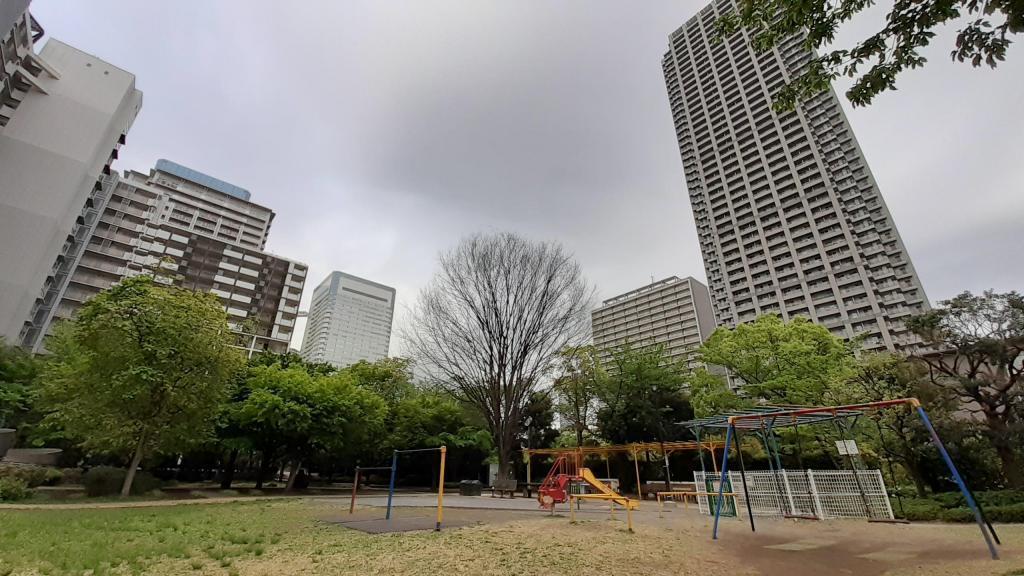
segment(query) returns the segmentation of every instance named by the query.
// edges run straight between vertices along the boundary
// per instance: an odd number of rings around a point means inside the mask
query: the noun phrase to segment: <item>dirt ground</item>
[[[768,576],[875,575],[1003,575],[1024,574],[1024,525],[996,525],[1002,541],[1000,561],[991,561],[980,532],[975,525],[919,524],[880,524],[857,521],[757,520],[757,533],[751,533],[746,519],[723,519],[719,541],[711,540],[711,519],[697,514],[693,509],[668,510],[662,519],[651,504],[634,513],[634,535],[625,532],[625,513],[619,510],[611,520],[606,509],[592,504],[579,514],[574,525],[562,509],[553,517],[544,512],[446,508],[445,518],[463,526],[448,533],[474,534],[492,547],[503,545],[530,553],[543,548],[566,549],[566,555],[580,558],[579,564],[549,564],[547,574],[577,574],[584,565],[606,574],[755,574]],[[433,518],[433,508],[395,508],[395,518]],[[363,508],[351,517],[357,520],[383,517],[383,508]],[[328,522],[348,517],[346,509],[340,514],[333,512],[320,516]],[[490,574],[486,561],[477,567]]]
[[[991,561],[980,533],[975,525],[919,524],[901,525],[846,521],[759,520],[754,534],[745,519],[723,518],[719,541],[711,540],[711,520],[691,509],[668,509],[661,518],[655,503],[646,503],[633,514],[634,533],[627,532],[625,511],[619,510],[611,518],[606,507],[587,502],[573,524],[565,507],[553,515],[538,509],[535,502],[452,497],[452,506],[444,508],[444,530],[434,532],[435,511],[427,494],[420,499],[405,496],[393,511],[394,527],[427,528],[408,532],[376,533],[344,527],[343,521],[383,525],[384,507],[362,505],[350,516],[347,498],[273,499],[194,506],[81,510],[44,509],[0,511],[0,560],[0,574],[19,576],[46,574],[112,574],[253,576],[304,575],[469,576],[679,576],[811,576],[834,575],[899,576],[1024,576],[1024,525],[998,525],[1003,560]]]

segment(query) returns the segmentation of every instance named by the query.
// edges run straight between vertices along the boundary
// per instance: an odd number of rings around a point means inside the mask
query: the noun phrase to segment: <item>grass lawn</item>
[[[680,512],[660,520],[654,509],[635,514],[636,534],[625,532],[621,517],[610,522],[605,513],[582,514],[583,521],[573,526],[567,518],[527,512],[482,511],[449,509],[445,516],[453,520],[490,522],[441,532],[371,535],[341,527],[324,520],[347,518],[347,501],[311,499],[307,500],[274,500],[153,508],[62,510],[0,510],[0,576],[47,574],[261,575],[300,574],[384,574],[402,576],[506,575],[545,576],[559,574],[594,576],[601,574],[656,576],[662,575],[741,576],[756,574],[798,576],[832,573],[840,565],[859,575],[1015,574],[1024,567],[1024,526],[1002,527],[1005,561],[987,561],[976,528],[962,526],[881,526],[862,523],[761,523],[757,535],[751,535],[742,521],[733,520],[724,525],[723,540],[710,542],[706,518]],[[398,515],[431,516],[430,509],[396,509]],[[779,544],[812,542],[811,550],[778,549]],[[381,516],[381,509],[362,511],[366,516]]]

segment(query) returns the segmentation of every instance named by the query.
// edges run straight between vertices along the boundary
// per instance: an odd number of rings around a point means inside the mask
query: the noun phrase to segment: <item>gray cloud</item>
[[[146,102],[117,167],[146,170],[164,156],[251,189],[255,200],[277,211],[269,249],[310,264],[312,283],[336,268],[396,286],[400,304],[409,304],[432,273],[437,252],[476,230],[514,230],[533,237],[559,240],[575,253],[604,298],[670,274],[704,276],[659,64],[670,33],[704,4],[690,0],[606,1],[460,1],[266,2],[238,1],[157,3],[107,0],[84,3],[34,0],[33,11],[48,33],[135,73]],[[1024,53],[1014,44],[1007,63],[994,72],[948,62],[951,30],[929,48],[930,64],[901,78],[899,91],[881,96],[872,107],[847,112],[931,299],[942,299],[966,288],[1018,288],[1024,285],[1024,268],[1011,262],[1024,246],[1019,230],[1024,210],[1024,138]],[[857,22],[839,41],[865,34],[881,15],[872,14]]]

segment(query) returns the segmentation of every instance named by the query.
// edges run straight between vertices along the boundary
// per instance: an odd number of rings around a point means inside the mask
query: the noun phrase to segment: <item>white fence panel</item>
[[[894,519],[882,475],[879,470],[866,470],[856,471],[780,470],[746,472],[746,478],[751,510],[755,516],[783,517],[801,516],[821,519],[844,518]],[[739,513],[745,513],[747,505],[740,472],[729,472],[731,486],[726,489],[738,495],[732,499]],[[698,487],[709,492],[717,491],[721,475],[696,471],[694,478]],[[699,510],[705,514],[713,514],[712,496],[698,497]]]

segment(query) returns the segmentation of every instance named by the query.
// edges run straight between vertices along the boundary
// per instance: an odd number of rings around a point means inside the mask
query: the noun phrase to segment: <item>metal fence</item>
[[[855,471],[780,470],[746,472],[746,480],[752,512],[756,516],[795,517],[811,517],[819,519],[846,518],[861,518],[890,520],[894,518],[883,478],[879,470],[867,470]],[[732,498],[737,511],[746,512],[746,503],[740,472],[729,472],[730,485],[724,490],[738,495]],[[721,474],[695,472],[695,483],[705,492],[717,492]],[[705,514],[714,514],[715,496],[703,496],[697,498],[700,511]]]

